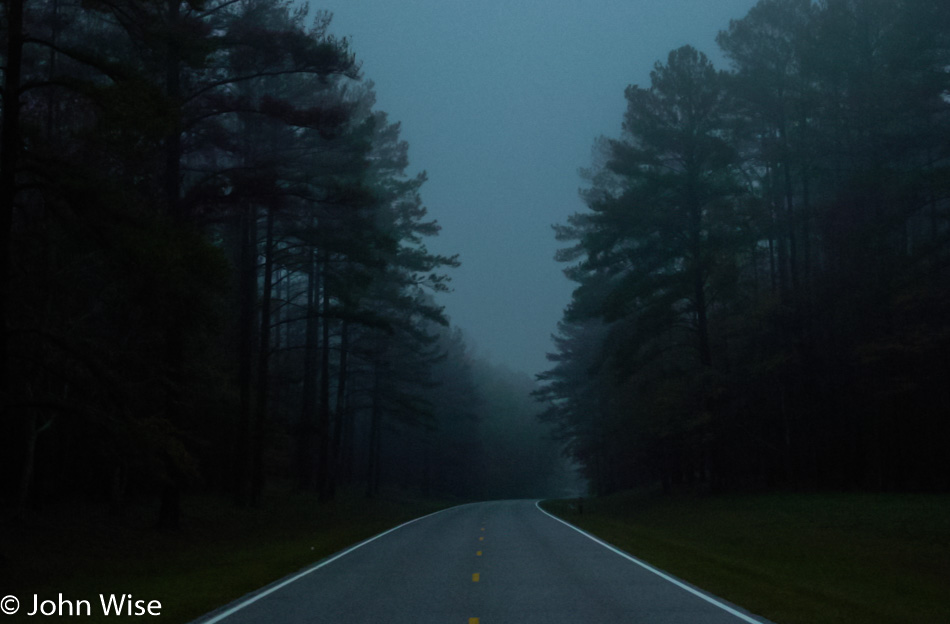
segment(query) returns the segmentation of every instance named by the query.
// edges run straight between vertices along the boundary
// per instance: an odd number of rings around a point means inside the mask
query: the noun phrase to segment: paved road
[[[596,624],[605,623],[682,624],[733,624],[767,622],[649,568],[540,510],[533,501],[498,501],[458,506],[403,525],[200,619],[203,624],[281,623],[376,624]]]

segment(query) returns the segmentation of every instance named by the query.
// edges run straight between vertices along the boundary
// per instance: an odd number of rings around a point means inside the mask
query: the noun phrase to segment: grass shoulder
[[[835,493],[799,494],[782,493],[720,496],[684,495],[659,496],[640,493],[628,493],[586,500],[582,514],[575,501],[547,501],[544,508],[649,563],[780,624],[889,624],[950,622],[950,606],[946,589],[950,584],[950,495],[839,494]]]
[[[48,510],[4,529],[0,542],[0,577],[4,592],[19,596],[24,609],[33,602],[33,595],[56,600],[59,594],[70,600],[84,599],[98,606],[99,594],[132,594],[135,599],[160,600],[162,622],[186,622],[365,539],[414,518],[448,507],[455,503],[391,494],[368,500],[356,492],[342,493],[331,503],[319,503],[314,496],[288,492],[272,494],[261,508],[238,509],[225,498],[196,497],[185,500],[183,528],[176,532],[153,529],[154,509],[131,510],[120,518],[96,507]],[[95,609],[85,622],[111,621]]]

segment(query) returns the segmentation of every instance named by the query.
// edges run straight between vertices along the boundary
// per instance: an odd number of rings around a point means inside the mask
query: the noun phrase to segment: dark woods
[[[950,79],[950,4],[940,0],[763,0],[717,39],[732,66],[729,72],[716,71],[705,56],[688,46],[674,51],[652,71],[650,86],[629,86],[621,138],[599,140],[583,197],[589,210],[556,227],[558,239],[570,245],[558,254],[578,287],[561,323],[551,370],[542,375],[547,412],[597,492],[643,485],[697,484],[707,487],[814,487],[922,490],[950,489]]]
[[[94,501],[120,508],[130,501],[160,501],[160,523],[175,526],[183,493],[198,490],[227,492],[241,505],[260,505],[269,483],[280,480],[329,500],[342,484],[376,494],[383,482],[477,497],[487,491],[484,476],[470,473],[488,460],[479,432],[482,398],[474,380],[479,367],[430,295],[448,288],[444,270],[458,265],[456,258],[429,253],[423,240],[439,231],[419,199],[425,175],[407,176],[407,145],[384,113],[374,111],[373,85],[363,82],[349,43],[329,34],[329,15],[310,17],[284,0],[7,0],[2,13],[2,174],[0,178],[0,364],[0,502],[15,510],[58,500]]]

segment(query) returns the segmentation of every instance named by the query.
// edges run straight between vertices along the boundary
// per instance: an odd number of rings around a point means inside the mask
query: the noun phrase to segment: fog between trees
[[[949,384],[950,252],[950,4],[924,0],[763,0],[717,37],[730,66],[723,72],[692,46],[677,48],[655,66],[649,85],[628,86],[622,135],[598,140],[583,195],[587,208],[554,229],[565,245],[558,258],[577,287],[562,322],[542,396],[550,404],[544,418],[555,425],[598,492],[648,485],[699,484],[708,488],[777,487],[945,490],[950,486]]]
[[[330,15],[308,13],[283,0],[7,0],[2,15],[3,92],[0,160],[0,503],[17,512],[66,500],[106,505],[154,504],[164,527],[179,524],[182,498],[198,492],[226,493],[238,505],[263,505],[274,487],[288,487],[330,500],[344,487],[373,497],[388,488],[467,498],[559,495],[573,486],[562,448],[598,493],[638,486],[775,487],[946,490],[950,485],[949,385],[950,233],[950,4],[935,0],[764,0],[722,32],[718,42],[730,65],[720,70],[692,46],[679,47],[657,63],[649,84],[628,86],[622,135],[596,140],[594,162],[584,171],[584,210],[555,227],[567,276],[577,284],[540,383],[478,359],[442,308],[459,257],[431,253],[426,244],[441,228],[423,203],[426,173],[413,174],[398,121],[376,109],[373,83],[361,74],[358,51],[333,33]]]
[[[409,148],[385,113],[374,109],[374,93],[347,41],[331,34],[329,14],[311,15],[283,0],[82,2],[67,0],[15,0],[4,4],[3,43],[4,69],[0,246],[2,307],[0,457],[3,505],[17,509],[78,500],[113,505],[158,501],[160,525],[177,526],[184,494],[207,491],[228,493],[238,505],[264,505],[269,488],[281,483],[331,499],[340,487],[359,488],[371,496],[397,485],[441,496],[478,497],[543,490],[557,451],[533,419],[528,385],[470,361],[465,345],[432,295],[448,291],[449,273],[459,259],[429,253],[424,241],[440,231],[419,195],[427,176],[407,174]],[[522,461],[498,460],[520,435]]]

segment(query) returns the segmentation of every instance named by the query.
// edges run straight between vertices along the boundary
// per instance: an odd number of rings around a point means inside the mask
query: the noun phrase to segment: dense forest
[[[459,258],[430,252],[425,242],[441,230],[421,200],[426,173],[409,173],[409,146],[382,110],[348,40],[333,35],[329,13],[310,14],[289,0],[6,0],[0,20],[0,506],[14,515],[64,500],[107,506],[154,504],[160,525],[177,526],[183,498],[195,492],[224,493],[240,506],[262,505],[273,487],[313,493],[330,501],[342,487],[375,496],[385,487],[471,498],[557,495],[571,479],[561,448],[599,494],[639,486],[850,488],[947,491],[950,484],[950,186],[950,5],[940,0],[762,0],[716,39],[729,67],[723,71],[692,46],[682,46],[654,66],[649,85],[628,87],[621,135],[597,140],[581,194],[586,208],[555,228],[567,277],[577,283],[540,383],[476,357],[441,305]]]
[[[226,492],[239,505],[261,505],[275,483],[331,499],[340,487],[362,489],[371,496],[388,486],[473,498],[543,491],[559,464],[558,448],[536,417],[541,409],[529,396],[535,381],[506,373],[476,358],[433,297],[448,290],[448,271],[460,261],[429,252],[424,241],[440,231],[419,195],[427,176],[408,174],[408,144],[400,138],[400,126],[374,107],[374,92],[347,40],[333,36],[328,13],[311,16],[288,0],[11,0],[4,3],[0,48],[3,64],[0,206],[0,503],[11,510],[40,509],[54,501],[81,501],[121,508],[132,503],[154,503],[162,526],[178,525],[183,497],[192,492]],[[522,462],[505,461],[517,435]]]
[[[716,40],[730,67],[724,72],[690,45],[675,50],[651,72],[650,85],[628,87],[621,135],[597,140],[582,196],[587,208],[555,228],[567,276],[578,284],[558,330],[551,368],[542,375],[546,421],[553,423],[597,493],[641,486],[840,488],[882,490],[949,490],[950,480],[950,178],[950,2],[934,0],[761,0],[744,18],[733,20]]]

